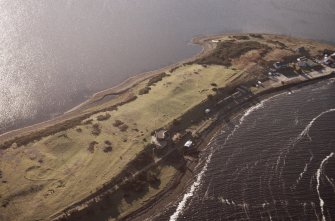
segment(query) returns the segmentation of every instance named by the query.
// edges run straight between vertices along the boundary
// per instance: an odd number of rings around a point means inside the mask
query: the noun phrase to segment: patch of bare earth
[[[266,55],[263,59],[267,61],[273,61],[283,57],[294,55],[295,53],[291,51],[284,49],[275,49],[273,50],[267,54]]]
[[[255,65],[260,58],[261,58],[261,54],[264,53],[263,50],[251,50],[242,55],[238,58],[232,60],[232,65],[239,69],[244,70],[250,68]]]

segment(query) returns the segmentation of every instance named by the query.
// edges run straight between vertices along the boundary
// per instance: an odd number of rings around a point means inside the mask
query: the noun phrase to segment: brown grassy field
[[[151,79],[145,80],[116,98],[96,106],[92,106],[82,111],[83,117],[75,119],[68,125],[48,133],[41,131],[19,143],[20,136],[13,138],[14,143],[8,148],[0,149],[0,205],[0,220],[44,220],[61,211],[95,192],[122,172],[132,160],[136,158],[150,142],[152,132],[159,128],[171,125],[175,119],[180,118],[183,114],[215,94],[217,89],[264,77],[267,66],[271,62],[296,53],[293,48],[303,46],[309,49],[310,54],[315,55],[325,48],[325,45],[305,40],[298,40],[282,36],[262,35],[251,35],[246,38],[234,36],[221,36],[217,48],[207,57],[189,63]],[[113,196],[114,205],[109,208],[114,213],[107,213],[110,217],[117,218],[137,209],[167,186],[172,179],[177,169],[170,165],[160,165],[157,176],[159,183],[155,187],[149,186],[144,195],[136,193],[125,196],[126,191],[117,192]],[[122,103],[116,108],[112,105]]]

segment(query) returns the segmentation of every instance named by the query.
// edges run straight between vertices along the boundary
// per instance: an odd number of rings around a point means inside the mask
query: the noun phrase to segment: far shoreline
[[[85,195],[72,199],[54,212],[49,218],[57,220],[66,217],[70,219],[87,212],[91,209],[93,204],[99,205],[104,197],[117,191],[118,187],[136,180],[137,174],[157,166],[162,162],[171,158],[171,152],[175,151],[182,155],[183,161],[176,164],[176,168],[186,162],[187,168],[191,171],[198,166],[198,156],[188,158],[183,149],[185,139],[193,139],[197,151],[203,151],[208,141],[222,126],[220,121],[239,115],[242,111],[263,99],[276,93],[295,87],[300,87],[326,79],[335,77],[334,69],[326,67],[321,71],[314,69],[305,76],[303,73],[292,76],[270,74],[262,69],[259,73],[255,67],[262,67],[271,68],[275,60],[291,55],[293,50],[296,46],[307,45],[314,57],[318,54],[321,48],[329,48],[323,44],[309,40],[293,38],[281,35],[243,33],[237,34],[231,34],[195,37],[191,41],[202,46],[202,51],[190,58],[157,70],[140,74],[130,78],[118,85],[95,94],[89,99],[77,107],[54,119],[0,135],[0,148],[5,153],[10,155],[12,151],[24,151],[24,147],[32,143],[41,143],[33,147],[39,150],[41,146],[48,147],[44,150],[47,155],[53,146],[45,145],[43,138],[53,138],[56,143],[63,136],[67,141],[69,137],[74,143],[84,137],[92,141],[100,138],[99,142],[103,145],[103,139],[120,140],[114,151],[131,151],[135,149],[128,145],[127,139],[144,149],[137,148],[138,153],[122,152],[121,156],[100,152],[94,154],[85,148],[89,142],[85,141],[74,147],[71,142],[68,149],[78,148],[78,153],[83,153],[92,164],[100,161],[93,160],[93,156],[100,156],[105,159],[107,164],[114,165],[109,162],[113,159],[121,165],[107,172],[109,178],[100,185],[97,179],[91,179],[93,185],[98,187],[89,193],[87,187],[76,190],[86,190]],[[154,148],[148,139],[161,127],[168,130],[175,135],[180,134],[181,139],[173,141],[167,155],[157,156],[159,160],[140,167],[135,174],[128,175],[130,166],[139,159],[142,153],[151,153],[155,157]],[[156,206],[151,203],[165,199],[166,194],[171,195],[172,199],[176,198],[173,191],[183,191],[194,174],[187,175],[187,172],[175,172],[175,176],[170,181],[159,188],[159,192],[144,201],[139,208],[135,206],[116,218],[123,219],[136,216],[144,211],[146,207]],[[236,57],[229,57],[231,64],[202,63],[203,59],[211,58],[218,47],[223,54],[224,49],[241,51]],[[168,99],[172,97],[177,100],[177,104],[185,109],[177,109],[176,113],[172,112],[158,111],[151,107],[157,107],[161,104],[169,110],[172,106],[176,107],[176,101]],[[129,126],[137,125],[125,132],[114,125],[117,121],[125,121]],[[95,136],[91,128],[99,123],[103,125],[103,137],[99,136],[101,129]],[[180,85],[191,85],[186,91],[191,94],[180,93]],[[126,159],[126,164],[122,163],[122,158],[132,154],[136,157]],[[144,113],[150,113],[147,118],[143,118],[146,124],[138,117]],[[113,99],[98,103],[108,96],[117,96]],[[39,164],[47,165],[52,161],[47,158]],[[84,174],[77,173],[85,178],[89,168],[87,164]],[[204,113],[204,108],[211,108],[209,116]],[[155,119],[160,119],[163,123],[151,123]],[[165,113],[171,117],[164,123]],[[250,49],[250,42],[255,45],[256,49]],[[262,42],[261,48],[257,48],[257,43]],[[262,54],[266,51],[267,57],[263,59]],[[134,133],[144,133],[135,137]],[[68,193],[66,188],[61,194]],[[220,40],[228,44],[219,44]],[[227,61],[224,56],[220,61]],[[128,111],[134,110],[130,116]],[[48,211],[55,208],[49,206]],[[98,117],[105,118],[100,121]],[[169,94],[163,93],[170,90]],[[334,50],[335,46],[329,46]],[[72,180],[69,177],[63,179]],[[262,59],[262,64],[258,63]]]
[[[190,62],[202,56],[204,56],[213,49],[213,45],[208,41],[215,39],[233,35],[238,36],[249,35],[255,33],[222,33],[224,34],[202,35],[193,36],[190,42],[195,45],[199,45],[202,49],[200,51],[189,58],[186,58],[170,65],[157,69],[150,71],[138,73],[115,85],[109,88],[93,93],[89,98],[75,106],[65,111],[61,114],[55,117],[44,120],[40,122],[29,124],[29,125],[10,130],[0,134],[0,143],[4,139],[9,136],[16,135],[22,131],[24,132],[36,129],[40,126],[42,127],[49,123],[54,124],[58,122],[73,116],[82,110],[110,96],[117,96],[127,91],[140,83],[161,73],[178,67],[188,62]],[[331,45],[335,46],[335,42],[329,42],[316,39],[302,38],[304,40],[310,41],[314,41]],[[302,39],[298,37],[280,34],[256,33],[256,34],[272,36],[279,36]]]
[[[54,124],[67,118],[68,114],[71,117],[87,107],[87,106],[94,105],[94,103],[98,102],[109,96],[116,96],[120,94],[125,92],[136,85],[165,71],[178,67],[184,63],[189,62],[196,59],[211,50],[205,47],[199,40],[205,40],[213,36],[196,36],[191,39],[192,44],[199,45],[201,48],[200,52],[196,53],[196,54],[189,58],[184,59],[175,63],[161,68],[146,72],[139,73],[134,75],[119,83],[109,88],[93,93],[89,98],[59,115],[53,118],[48,119],[37,123],[33,123],[30,125],[7,131],[1,134],[0,135],[0,143],[5,137],[16,135],[22,131],[24,132],[33,130],[41,126],[42,127],[49,123]]]

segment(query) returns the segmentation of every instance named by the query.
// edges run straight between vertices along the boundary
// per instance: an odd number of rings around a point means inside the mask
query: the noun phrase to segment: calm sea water
[[[264,32],[285,34],[334,42],[335,34],[334,24],[335,16],[335,0],[237,0],[186,0],[171,0],[167,1],[147,0],[140,1],[132,0],[59,0],[55,1],[33,0],[0,0],[0,132],[41,121],[61,113],[80,103],[93,93],[112,86],[139,72],[151,70],[173,63],[183,58],[189,57],[199,51],[200,47],[189,44],[190,39],[195,35],[229,32]]]
[[[242,117],[236,119],[216,136],[212,140],[203,156],[205,162],[204,167],[198,168],[197,175],[185,194],[174,204],[165,211],[163,215],[157,217],[153,220],[288,220],[335,220],[335,79],[304,87],[290,94],[286,92],[272,97],[245,111]]]

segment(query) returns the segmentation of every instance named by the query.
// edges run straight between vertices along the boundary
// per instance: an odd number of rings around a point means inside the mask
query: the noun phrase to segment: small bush
[[[96,136],[97,136],[101,133],[101,129],[99,124],[96,123],[95,125],[94,123],[92,127],[93,129],[91,133]]]
[[[103,121],[107,120],[112,116],[108,113],[104,114],[106,115],[101,115],[97,116],[97,120],[99,121]]]
[[[119,120],[115,120],[115,122],[113,124],[114,127],[118,127],[123,124],[125,124],[123,122]]]
[[[113,148],[111,147],[113,146],[106,146],[106,148],[105,146],[103,150],[105,153],[110,152],[111,152]]]
[[[92,141],[89,145],[88,150],[89,152],[94,153],[95,145],[99,143],[95,141]]]
[[[161,81],[164,77],[169,76],[164,72],[160,74],[151,78],[148,83],[147,86],[151,86],[160,81]]]
[[[79,133],[83,132],[82,131],[82,129],[80,128],[76,128],[76,131]]]
[[[217,84],[215,83],[211,83],[211,86],[216,87],[217,87]]]
[[[105,144],[110,146],[111,145],[113,144],[108,140],[107,140],[103,142],[105,143]]]
[[[150,87],[146,86],[146,87],[139,90],[139,95],[148,94],[151,89]]]

